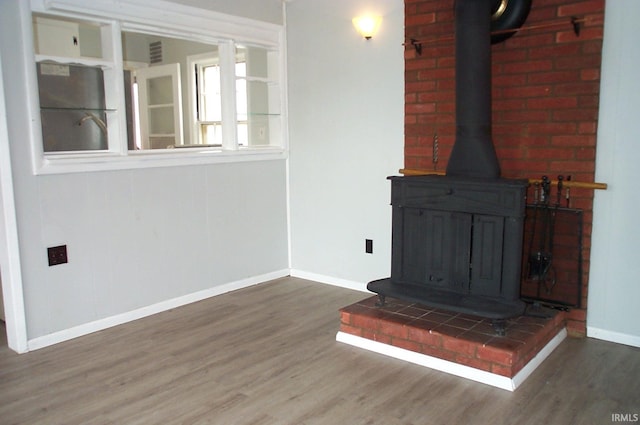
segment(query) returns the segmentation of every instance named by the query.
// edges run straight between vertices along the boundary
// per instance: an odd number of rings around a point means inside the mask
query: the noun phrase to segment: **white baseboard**
[[[342,332],[338,332],[336,336],[337,341],[419,365],[489,385],[513,392],[551,353],[567,336],[566,328],[561,330],[529,363],[512,378],[510,378],[438,358],[419,353]]]
[[[636,347],[640,347],[640,336],[631,335],[599,328],[587,326],[587,337],[589,337],[606,341]]]
[[[367,293],[374,295],[366,289],[366,283],[342,279],[330,276],[317,274],[294,269],[290,269],[290,276],[303,279],[340,287]]]
[[[115,326],[136,320],[155,314],[229,292],[252,286],[289,275],[289,269],[285,269],[232,282],[168,300],[134,310],[87,323],[32,339],[27,342],[29,351],[38,349],[69,340]]]

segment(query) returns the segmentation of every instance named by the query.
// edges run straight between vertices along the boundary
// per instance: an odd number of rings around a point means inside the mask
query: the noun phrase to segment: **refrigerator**
[[[37,72],[42,125],[43,145],[44,152],[63,152],[108,150],[107,113],[105,105],[105,96],[103,70],[99,67],[71,64],[63,64],[52,62],[39,62],[37,66]]]

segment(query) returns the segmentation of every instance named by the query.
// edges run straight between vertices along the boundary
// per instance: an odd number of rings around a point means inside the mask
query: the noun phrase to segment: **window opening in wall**
[[[280,106],[279,86],[277,78],[279,71],[276,51],[258,46],[238,45],[236,49],[236,97],[238,130],[241,146],[250,147],[269,146],[281,137]],[[241,122],[244,127],[239,127]],[[242,68],[237,66],[243,64]]]
[[[250,45],[233,41],[202,28],[195,32],[185,26],[184,31],[174,26],[166,30],[156,24],[153,29],[136,21],[127,22],[126,17],[101,17],[99,13],[66,15],[55,6],[48,10],[33,8],[32,27],[42,126],[42,142],[34,140],[34,165],[36,170],[47,169],[55,164],[71,169],[79,163],[78,171],[84,171],[99,163],[124,164],[129,156],[148,161],[162,153],[173,159],[178,152],[223,151],[230,153],[257,148],[279,148],[271,151],[281,154],[283,146],[281,103],[283,87],[280,77],[279,29],[260,28],[267,37],[265,45]],[[146,151],[155,151],[153,156],[140,156]],[[250,28],[246,34],[255,39],[255,35]]]
[[[110,35],[110,27],[96,22],[56,18],[36,14],[32,15],[32,25],[42,132],[42,149],[44,153],[57,155],[76,152],[105,152],[109,150],[113,127],[116,98],[108,89],[114,74],[112,63],[106,52],[105,44]]]
[[[192,69],[188,61],[189,55],[194,52],[207,52],[208,57],[217,56],[217,46],[183,39],[126,31],[122,35],[122,48],[124,62],[131,65],[134,78],[134,84],[138,92],[137,102],[126,102],[127,107],[135,108],[133,115],[139,117],[127,130],[136,132],[135,150],[154,150],[180,148],[203,144],[197,134],[192,131],[194,121],[190,112],[194,108],[186,107],[192,89],[196,84],[196,80],[185,70]],[[156,45],[162,45],[162,55],[149,55]],[[139,127],[139,137],[137,132]]]

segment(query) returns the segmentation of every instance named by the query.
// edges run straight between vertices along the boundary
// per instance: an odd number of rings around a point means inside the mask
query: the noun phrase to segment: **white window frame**
[[[198,104],[200,101],[199,93],[194,92],[199,89],[196,83],[194,68],[197,66],[216,65],[220,65],[218,57],[214,57],[209,53],[203,53],[205,54],[191,55],[187,57],[187,78],[189,90],[188,97],[188,115],[190,120],[188,124],[189,126],[189,134],[192,141],[201,140],[201,135],[199,123],[198,111],[200,107]]]
[[[258,160],[285,159],[288,154],[286,115],[285,47],[283,26],[219,13],[157,0],[58,0],[31,0],[30,12],[104,24],[103,37],[108,38],[103,44],[104,60],[82,61],[105,69],[105,90],[115,97],[115,107],[109,116],[109,147],[107,151],[85,151],[58,153],[43,153],[42,132],[35,131],[31,139],[33,174],[46,174],[185,165]],[[128,151],[127,145],[121,36],[122,31],[145,33],[190,40],[198,42],[218,45],[222,79],[221,83],[231,95],[223,98],[223,122],[232,124],[223,126],[224,135],[222,148],[169,149]],[[284,130],[278,144],[274,145],[239,149],[236,138],[235,71],[235,43],[251,44],[279,51],[279,72],[278,80],[281,108],[279,119]],[[33,122],[39,124],[40,118],[37,87],[29,87],[31,116]],[[33,42],[32,29],[23,27],[25,40]],[[31,57],[34,74],[36,59],[35,52]]]
[[[187,57],[187,69],[188,75],[187,77],[189,90],[188,97],[189,119],[190,137],[192,141],[198,140],[202,140],[201,121],[197,111],[202,109],[200,88],[196,83],[196,73],[199,79],[203,81],[203,73],[199,71],[206,66],[221,66],[219,57],[213,57],[208,53],[201,54],[191,55]],[[236,102],[237,107],[237,99],[230,99],[235,91],[229,93],[228,91],[224,97],[225,93],[221,93],[222,105],[231,102]],[[242,144],[236,133],[236,144],[231,143],[225,148],[232,150],[247,147],[247,144]],[[236,126],[238,126],[241,122],[248,126],[248,120],[239,121],[236,116]],[[233,66],[235,71],[239,62],[236,61]],[[221,118],[220,123],[222,129],[223,121]],[[194,71],[197,66],[198,72]]]

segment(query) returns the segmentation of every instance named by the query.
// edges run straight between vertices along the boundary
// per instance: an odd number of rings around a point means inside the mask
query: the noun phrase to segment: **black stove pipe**
[[[473,178],[494,179],[500,177],[500,167],[492,140],[491,121],[491,17],[494,0],[455,0],[455,34],[456,134],[456,138],[446,170],[446,175]]]

